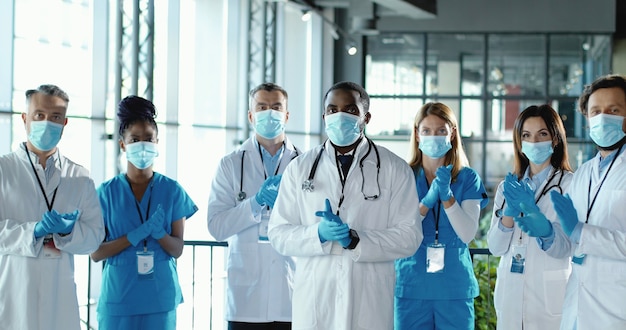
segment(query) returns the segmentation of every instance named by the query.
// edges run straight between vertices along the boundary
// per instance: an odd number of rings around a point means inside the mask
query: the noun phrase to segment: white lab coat
[[[213,181],[208,204],[208,229],[212,236],[219,241],[228,240],[229,247],[227,251],[227,299],[226,320],[233,321],[257,323],[277,321],[291,322],[291,302],[293,275],[295,264],[293,258],[280,255],[268,243],[259,243],[259,232],[260,214],[254,215],[251,206],[251,201],[265,180],[264,167],[253,137],[246,140],[239,149],[227,155],[221,160]],[[280,162],[279,173],[283,172],[289,162],[298,154],[290,141],[285,139],[285,148]],[[243,177],[243,190],[248,196],[242,201],[236,200],[240,191],[242,155],[245,150]]]
[[[21,145],[18,151],[0,157],[0,329],[26,329],[30,330],[43,329],[80,329],[79,314],[74,277],[74,254],[88,254],[96,250],[104,238],[104,228],[100,205],[96,194],[94,182],[90,178],[87,170],[57,153],[60,161],[55,161],[55,169],[47,183],[43,167],[39,165],[37,156],[31,153],[31,158],[44,187],[49,201],[53,199],[54,189],[59,186],[52,208],[62,214],[80,210],[80,218],[76,221],[72,233],[64,237],[54,234],[53,239],[57,248],[61,250],[60,258],[45,258],[42,252],[43,238],[34,239],[34,227],[48,209],[25,150]]]
[[[571,251],[571,245],[562,230],[550,197],[550,190],[562,191],[552,185],[557,185],[561,175],[563,175],[560,186],[563,192],[567,191],[573,176],[572,172],[558,172],[552,179],[550,183],[547,182],[556,170],[552,168],[545,181],[536,189],[535,200],[539,197],[544,188],[551,187],[538,201],[538,206],[543,214],[552,222],[555,235],[559,237],[548,251],[543,251],[534,237],[530,237],[521,231],[516,224],[513,232],[504,232],[499,228],[500,218],[495,216],[495,211],[503,206],[503,186],[500,182],[496,192],[490,229],[487,238],[490,251],[494,256],[501,256],[497,272],[497,277],[494,295],[494,304],[497,315],[497,328],[504,330],[543,330],[558,329],[560,324],[566,285],[571,269],[570,261]],[[519,245],[520,234],[522,245],[526,245],[526,259],[523,274],[511,273],[511,268],[513,253],[513,245]],[[557,248],[557,244],[563,245]]]
[[[577,329],[626,329],[626,309],[623,304],[626,298],[626,152],[622,152],[617,158],[598,194],[597,199],[590,214],[588,223],[583,226],[579,244],[575,244],[576,255],[587,254],[582,265],[572,264],[572,272],[567,285],[561,329],[573,330],[577,324]],[[593,198],[602,179],[599,175],[599,157],[597,156],[582,165],[575,173],[571,184],[568,190],[576,209],[579,221],[584,222],[586,218],[588,197]],[[588,194],[590,178],[592,179],[591,193]]]
[[[285,255],[297,257],[297,265],[294,283],[293,310],[293,329],[347,330],[352,329],[392,329],[395,279],[394,259],[414,255],[423,238],[421,223],[417,223],[418,215],[418,201],[413,173],[405,161],[381,146],[377,146],[380,157],[380,197],[375,200],[365,200],[361,189],[363,181],[358,163],[368,150],[368,143],[364,138],[355,152],[355,157],[348,174],[344,190],[345,198],[339,212],[340,218],[359,234],[360,241],[354,250],[345,250],[336,242],[320,243],[318,232],[319,217],[315,216],[316,211],[325,210],[325,199],[329,199],[333,210],[337,211],[342,189],[332,145],[327,141],[313,180],[314,192],[307,192],[302,189],[302,183],[308,178],[313,162],[322,147],[317,147],[294,160],[285,170],[275,207],[270,219],[269,230],[269,239],[278,252]],[[373,147],[369,155],[364,161],[366,188],[369,196],[376,183],[376,154]]]

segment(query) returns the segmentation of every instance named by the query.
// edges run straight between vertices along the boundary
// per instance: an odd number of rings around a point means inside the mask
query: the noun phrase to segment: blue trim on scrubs
[[[160,245],[158,241],[149,236],[147,240],[147,249],[154,252],[155,263],[153,279],[140,279],[137,274],[137,259],[136,252],[143,250],[143,241],[135,247],[131,246],[116,255],[106,259],[102,275],[101,293],[97,311],[103,315],[130,315],[160,313],[174,310],[183,300],[178,280],[175,260]],[[130,231],[142,224],[135,205],[135,198],[126,179],[125,174],[121,174],[103,184],[97,189],[103,211],[104,221],[107,232],[106,241],[110,241],[126,235]],[[141,210],[145,218],[149,201],[151,214],[160,203],[166,217],[165,229],[167,233],[172,233],[172,221],[191,217],[198,209],[182,187],[174,180],[155,172],[150,185],[146,190],[140,204]]]

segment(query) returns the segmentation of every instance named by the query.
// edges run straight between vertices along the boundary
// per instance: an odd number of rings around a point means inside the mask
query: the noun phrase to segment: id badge
[[[56,247],[53,239],[52,234],[49,234],[44,237],[43,243],[43,247],[42,256],[45,258],[60,258],[61,256],[61,251]]]
[[[445,251],[445,244],[438,243],[428,244],[427,250],[427,254],[426,267],[427,273],[438,273],[443,272],[445,264],[444,265]]]
[[[576,255],[572,257],[572,262],[579,265],[582,265],[586,256],[586,254],[579,254],[581,255]]]
[[[258,242],[261,243],[269,243],[268,234],[268,230],[269,220],[271,213],[270,209],[268,208],[264,208],[261,215],[261,222],[259,223],[258,236]]]
[[[510,272],[523,274],[524,270],[525,262],[526,248],[526,244],[519,245],[512,245],[512,252],[513,252]]]
[[[137,259],[137,272],[139,277],[145,279],[149,279],[153,278],[154,268],[154,251],[146,251],[136,251]]]

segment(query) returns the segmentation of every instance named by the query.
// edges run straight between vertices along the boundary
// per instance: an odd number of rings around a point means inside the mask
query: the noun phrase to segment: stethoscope
[[[539,195],[535,200],[535,204],[553,188],[558,188],[561,195],[563,192],[561,185],[562,180],[565,174],[563,170],[556,169],[552,174],[548,180],[546,184]],[[498,208],[495,212],[496,217],[502,217],[503,213],[503,209],[507,199],[504,199],[499,209]],[[559,181],[555,184],[549,185],[557,174],[560,174]]]
[[[374,200],[378,198],[380,193],[379,175],[380,169],[380,157],[379,152],[376,146],[369,138],[365,137],[368,143],[368,149],[364,156],[360,157],[359,163],[362,179],[361,191],[366,201],[367,200]],[[378,194],[372,195],[366,195],[363,191],[364,184],[363,163],[368,156],[371,152],[372,148],[374,149],[376,155],[376,159],[377,163],[376,166],[377,170],[376,179],[378,190]],[[302,184],[302,190],[308,192],[313,192],[315,188],[313,181],[322,155],[325,149],[325,143],[324,143],[316,157],[308,176],[308,177]]]
[[[241,158],[240,180],[240,190],[237,196],[237,200],[241,202],[242,201],[246,199],[247,195],[245,191],[243,191],[243,187],[244,167],[244,160],[246,151],[244,150],[243,150]],[[292,160],[298,156],[299,154],[298,150],[296,148],[292,143],[292,147],[295,152],[295,155],[290,159]],[[278,165],[274,174],[275,175],[278,173],[280,166],[281,161],[279,161]],[[260,148],[260,144],[259,146],[259,153],[262,161],[263,159]],[[265,174],[265,169],[264,172]]]

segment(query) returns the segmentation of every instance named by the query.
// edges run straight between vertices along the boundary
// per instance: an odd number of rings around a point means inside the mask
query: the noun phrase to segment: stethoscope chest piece
[[[307,192],[311,192],[314,190],[314,186],[312,180],[306,179],[302,184],[302,190]]]
[[[237,200],[240,201],[241,201],[245,200],[246,196],[247,196],[245,192],[244,191],[240,191],[238,194]]]

